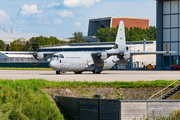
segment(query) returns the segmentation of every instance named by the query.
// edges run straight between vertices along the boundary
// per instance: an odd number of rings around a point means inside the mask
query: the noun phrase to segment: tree
[[[24,46],[23,51],[32,51],[32,45],[30,41],[27,41],[25,45]]]
[[[139,27],[136,27],[132,28],[132,27],[128,29],[129,28],[125,27],[125,31],[126,41],[142,41],[143,39],[150,40],[156,40],[156,27],[154,26],[152,27],[151,25],[149,28],[143,29]],[[95,33],[96,38],[100,39],[100,42],[113,42],[115,41],[118,29],[118,26],[114,28],[105,27],[107,28],[101,28],[98,30],[97,31],[96,35]]]
[[[155,40],[156,38],[156,27],[154,26],[150,26],[149,28],[150,38],[151,40]]]
[[[110,29],[110,33],[111,37],[110,42],[114,42],[116,38],[118,29],[119,26],[115,26],[117,27],[114,27]]]
[[[47,37],[40,36],[38,37],[33,37],[29,40],[32,45],[32,49],[33,51],[37,51],[38,50],[40,46],[45,46],[43,45],[47,46],[62,45],[68,44],[64,41],[62,40],[60,40],[55,37],[50,36],[49,38]]]
[[[74,39],[72,39],[68,42],[71,43],[86,43],[86,40],[82,40],[83,34],[82,32],[74,32],[73,35],[74,35]]]
[[[100,42],[110,42],[112,38],[111,33],[111,28],[107,27],[105,28],[101,28],[98,30],[97,31],[96,35],[95,33],[96,38],[100,39]],[[113,32],[114,32],[114,31],[113,30]]]
[[[14,40],[14,41],[10,43],[10,50],[13,51],[23,51],[24,46],[23,45],[20,39],[16,39],[18,40]]]
[[[0,51],[4,51],[5,49],[5,42],[2,40],[0,40]]]

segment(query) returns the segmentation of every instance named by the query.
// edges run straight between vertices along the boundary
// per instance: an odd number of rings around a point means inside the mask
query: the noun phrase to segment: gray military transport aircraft
[[[130,60],[128,59],[134,55],[154,54],[158,54],[177,53],[174,51],[127,51],[126,48],[125,34],[124,23],[123,21],[120,21],[115,43],[114,48],[113,48],[109,50],[98,51],[78,52],[3,52],[1,53],[8,54],[31,54],[38,60],[40,60],[44,58],[44,55],[52,55],[52,57],[49,62],[49,66],[54,70],[56,71],[56,75],[57,74],[63,73],[68,71],[72,71],[76,74],[82,74],[83,71],[92,71],[94,75],[95,74],[99,74],[104,70],[108,70],[114,66],[116,64],[125,64]]]

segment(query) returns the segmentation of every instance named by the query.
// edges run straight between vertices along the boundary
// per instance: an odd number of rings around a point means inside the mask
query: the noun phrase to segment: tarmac
[[[51,81],[102,81],[106,82],[117,81],[137,81],[141,80],[143,81],[162,80],[175,80],[180,79],[180,71],[143,71],[145,70],[139,71],[104,71],[100,74],[94,74],[91,72],[84,72],[81,74],[75,74],[72,72],[68,72],[63,74],[57,75],[56,75],[55,71],[50,71],[24,70],[0,70],[0,79],[11,79],[15,80],[24,79],[45,79]]]

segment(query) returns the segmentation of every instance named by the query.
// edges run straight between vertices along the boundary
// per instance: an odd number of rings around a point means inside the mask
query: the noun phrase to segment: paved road
[[[75,81],[73,80],[80,81],[85,81],[83,80],[90,81],[135,81],[142,80],[146,81],[151,80],[161,80],[159,79],[168,80],[173,80],[180,79],[180,71],[104,71],[100,74],[92,74],[92,72],[83,72],[83,74],[76,74],[76,75],[72,72],[68,72],[64,74],[58,75],[55,74],[55,71],[38,71],[20,70],[0,70],[0,79],[25,79],[36,78],[36,79],[40,78],[48,80],[59,81]]]

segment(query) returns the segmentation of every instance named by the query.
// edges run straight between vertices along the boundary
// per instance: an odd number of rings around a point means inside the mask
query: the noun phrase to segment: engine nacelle
[[[130,53],[128,52],[123,52],[118,55],[117,56],[117,57],[112,60],[114,63],[119,64],[125,64],[130,60],[128,60],[130,57]]]
[[[128,52],[124,52],[124,54],[123,58],[125,59],[129,59],[130,57],[130,53]]]
[[[33,55],[36,60],[40,60],[44,58],[44,53],[42,52],[36,52],[38,53],[34,53]]]
[[[112,58],[112,62],[113,62],[119,65],[120,64],[126,64],[129,60],[128,59],[126,60],[122,59],[122,60],[118,58],[114,58],[113,60]]]
[[[105,52],[101,52],[100,55],[100,59],[103,60],[107,59],[107,53]]]

